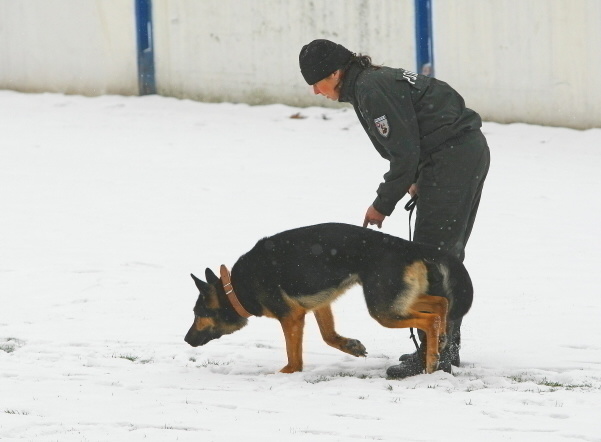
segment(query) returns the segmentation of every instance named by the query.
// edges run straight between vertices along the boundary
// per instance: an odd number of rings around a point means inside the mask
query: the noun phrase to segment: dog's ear
[[[214,272],[209,268],[207,268],[205,272],[205,275],[208,283],[211,284],[212,284],[220,280],[220,278],[216,276]]]
[[[191,276],[200,292],[204,294],[208,293],[209,289],[209,285],[203,281],[197,278],[195,275],[191,274]]]

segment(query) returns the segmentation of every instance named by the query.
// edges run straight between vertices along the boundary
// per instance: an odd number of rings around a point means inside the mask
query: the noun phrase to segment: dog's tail
[[[426,261],[429,265],[429,272],[430,294],[443,296],[449,300],[449,319],[456,320],[464,316],[469,310],[471,306],[473,298],[473,289],[471,280],[467,271],[461,262],[453,257],[449,256],[433,262]]]
[[[449,300],[449,319],[454,320],[462,318],[470,310],[473,299],[473,286],[469,274],[463,264],[459,260],[451,259],[445,263],[440,265],[439,268],[443,281],[442,285]]]

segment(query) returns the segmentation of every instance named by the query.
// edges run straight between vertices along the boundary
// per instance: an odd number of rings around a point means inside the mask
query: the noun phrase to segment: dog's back
[[[447,298],[449,302],[449,319],[457,319],[465,315],[471,306],[473,293],[470,277],[462,263],[456,258],[430,246],[407,241],[390,235],[356,226],[336,223],[327,223],[285,231],[259,241],[251,251],[241,257],[232,268],[232,281],[240,297],[255,311],[267,310],[278,317],[284,316],[289,309],[289,299],[293,300],[309,310],[332,302],[334,298],[356,283],[363,284],[366,301],[371,314],[390,309],[393,304],[403,301],[404,297],[417,296],[423,288],[428,294]]]

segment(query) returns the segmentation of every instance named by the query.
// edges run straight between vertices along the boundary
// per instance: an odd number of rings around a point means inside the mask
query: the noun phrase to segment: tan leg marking
[[[338,334],[335,330],[333,312],[332,314],[331,305],[327,305],[313,311],[317,321],[323,340],[329,345],[344,352],[358,357],[366,355],[365,347],[357,340],[344,337]]]
[[[303,331],[304,327],[306,310],[299,307],[292,310],[289,315],[280,319],[280,322],[284,333],[286,344],[286,348],[288,360],[288,364],[279,371],[283,373],[292,373],[302,371],[303,367],[302,352]]]
[[[434,296],[422,294],[412,306],[413,309],[419,311],[437,314],[440,318],[440,333],[439,352],[446,347],[447,335],[448,299],[438,296]]]
[[[437,369],[439,356],[438,349],[440,322],[440,318],[437,314],[425,313],[410,309],[409,313],[409,317],[405,319],[398,319],[387,317],[381,317],[377,319],[383,326],[390,328],[417,328],[425,332],[426,336],[426,373],[432,373]]]
[[[411,306],[406,314],[406,319],[399,319],[383,315],[375,319],[384,326],[391,328],[417,328],[425,332],[426,336],[426,346],[425,365],[427,373],[431,373],[438,368],[439,353],[446,344],[446,335],[448,308],[448,302],[446,298],[421,294]]]

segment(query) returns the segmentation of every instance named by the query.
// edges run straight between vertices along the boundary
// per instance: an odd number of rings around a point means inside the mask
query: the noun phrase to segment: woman
[[[473,227],[490,161],[489,147],[480,129],[482,122],[478,114],[465,106],[463,98],[445,82],[406,70],[373,65],[369,56],[357,55],[340,45],[328,40],[315,40],[302,48],[299,57],[301,72],[307,83],[312,86],[315,94],[320,94],[332,100],[351,103],[363,127],[379,154],[388,161],[390,166],[376,192],[377,196],[366,212],[363,225],[374,224],[380,227],[406,193],[419,196],[416,206],[415,241],[430,244],[464,259],[466,245]],[[459,366],[460,321],[450,324],[450,343],[441,354],[440,366],[448,372],[451,364]],[[421,359],[417,353],[401,356],[402,364],[388,368],[387,374],[391,377],[405,377],[423,372]]]

